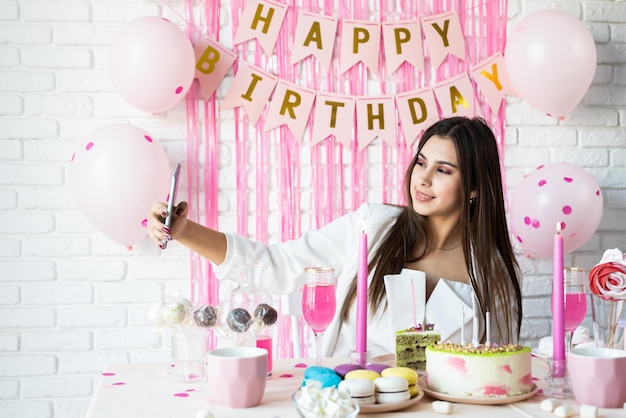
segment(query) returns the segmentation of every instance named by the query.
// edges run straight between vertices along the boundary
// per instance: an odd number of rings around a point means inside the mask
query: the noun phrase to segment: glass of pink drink
[[[271,334],[256,334],[256,347],[265,349],[268,351],[267,364],[267,376],[270,377],[273,372],[273,340]]]
[[[566,334],[566,350],[570,351],[572,347],[572,340],[573,334],[576,329],[583,321],[587,312],[587,297],[585,289],[584,273],[584,269],[580,267],[564,267],[565,304],[565,309],[564,326]]]
[[[302,306],[303,316],[305,320],[314,333],[315,337],[316,353],[316,365],[321,365],[321,360],[322,340],[324,332],[334,317],[336,307],[335,286],[334,269],[323,267],[310,267],[305,269],[305,283],[303,288],[302,301]]]

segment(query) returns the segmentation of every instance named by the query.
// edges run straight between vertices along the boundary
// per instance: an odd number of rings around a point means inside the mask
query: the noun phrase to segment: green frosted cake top
[[[426,351],[431,351],[448,352],[453,354],[472,355],[494,355],[492,356],[507,355],[517,353],[531,352],[531,348],[529,347],[516,344],[507,344],[495,346],[496,345],[487,346],[483,345],[475,346],[468,344],[463,345],[449,342],[440,343],[432,345],[426,348]]]

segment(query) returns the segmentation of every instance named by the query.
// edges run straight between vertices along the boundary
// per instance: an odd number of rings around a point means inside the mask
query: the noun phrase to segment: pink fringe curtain
[[[357,96],[394,94],[426,87],[470,70],[470,66],[504,50],[506,38],[507,0],[377,0],[284,0],[289,7],[272,57],[267,57],[254,40],[233,47],[239,61],[252,64],[276,75],[281,79],[318,91]],[[244,111],[236,107],[234,113],[237,199],[236,205],[237,233],[268,243],[271,230],[280,230],[280,240],[297,238],[303,230],[320,227],[369,200],[390,203],[404,203],[402,183],[405,168],[417,144],[409,148],[400,128],[394,147],[378,139],[362,151],[358,151],[356,125],[349,149],[331,137],[312,147],[310,124],[300,144],[285,126],[264,133],[262,129],[267,109],[255,127],[250,124]],[[382,58],[379,77],[372,76],[361,63],[340,74],[338,61],[335,56],[328,72],[311,56],[292,66],[289,61],[298,9],[339,18],[339,34],[342,19],[377,20],[382,21],[408,20],[449,11],[457,11],[466,39],[467,61],[450,56],[434,71],[425,51],[425,71],[421,72],[406,62],[393,74],[386,74]],[[198,85],[194,84],[186,99],[187,121],[187,178],[192,217],[210,227],[218,228],[218,186],[221,127],[216,94],[208,100],[201,99]],[[234,37],[246,0],[233,0],[225,3],[215,0],[196,1],[184,0],[186,29],[192,42],[203,34],[219,41],[221,35]],[[218,284],[207,261],[191,253],[191,298],[194,302],[217,303]],[[275,355],[280,358],[293,357],[292,330],[307,330],[301,319],[285,316],[279,320]],[[499,141],[502,165],[504,133],[504,104],[496,114],[475,94],[475,105],[494,129]],[[220,33],[223,11],[230,8],[231,34]],[[300,332],[301,356],[307,356],[308,332]],[[373,195],[369,190],[374,179],[379,179],[380,196]],[[371,156],[381,159],[380,172],[372,172]],[[270,210],[278,213],[278,224],[270,223]],[[301,176],[302,166],[311,171],[309,176]],[[339,36],[334,51],[340,51]],[[380,91],[370,92],[375,84]],[[238,71],[236,61],[232,73]]]

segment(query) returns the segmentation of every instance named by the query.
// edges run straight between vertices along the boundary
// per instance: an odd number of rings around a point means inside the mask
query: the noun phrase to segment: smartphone
[[[171,227],[173,216],[173,212],[177,193],[179,176],[180,176],[181,165],[182,164],[178,163],[175,168],[172,175],[170,188],[168,202],[167,216],[165,220],[165,224],[168,229],[171,229]],[[163,240],[162,243],[164,250],[167,246],[167,240]]]

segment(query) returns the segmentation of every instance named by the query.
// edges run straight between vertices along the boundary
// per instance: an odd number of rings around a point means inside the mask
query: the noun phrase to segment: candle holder
[[[351,351],[350,356],[352,364],[355,364],[364,367],[369,364],[371,363],[371,352],[367,351],[365,352],[361,352]]]
[[[573,395],[569,378],[567,371],[567,367],[566,360],[560,360],[546,359],[548,366],[548,371],[545,378],[548,388],[542,393],[547,397],[559,398],[563,399],[568,398],[573,398]]]

